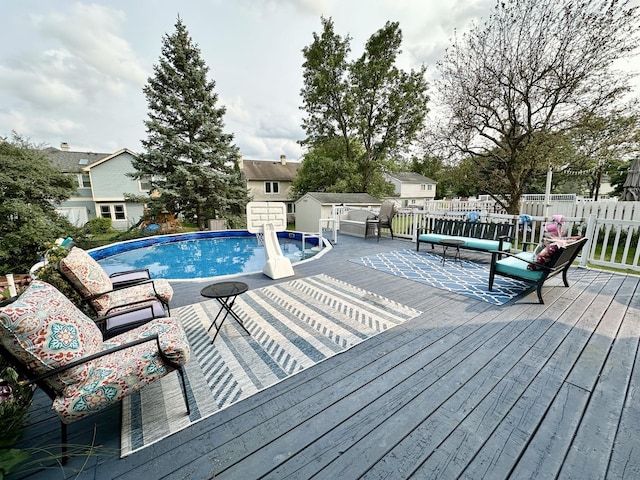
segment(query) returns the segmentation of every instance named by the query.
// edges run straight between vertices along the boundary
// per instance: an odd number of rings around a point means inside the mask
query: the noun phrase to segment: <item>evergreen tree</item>
[[[137,171],[135,178],[147,177],[151,179],[152,190],[160,195],[151,200],[168,212],[181,214],[196,221],[200,229],[205,229],[208,219],[219,216],[228,218],[244,214],[248,196],[242,175],[238,167],[239,149],[232,143],[233,135],[224,133],[223,116],[226,108],[217,106],[218,96],[214,92],[215,82],[207,79],[208,68],[201,57],[199,48],[193,43],[183,22],[178,18],[174,35],[165,35],[159,64],[154,66],[154,75],[143,89],[149,108],[149,118],[145,122],[148,138],[141,142],[146,150],[133,164]]]

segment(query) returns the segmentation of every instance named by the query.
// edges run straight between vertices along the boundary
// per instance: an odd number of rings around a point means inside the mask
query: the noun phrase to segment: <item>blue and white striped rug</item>
[[[251,334],[247,335],[237,323],[229,316],[212,346],[211,341],[213,333],[206,333],[220,305],[214,300],[172,309],[172,315],[180,318],[189,338],[193,355],[185,370],[190,396],[191,415],[187,417],[177,374],[171,374],[143,389],[137,394],[123,400],[121,442],[121,455],[125,456],[152,444],[232,404],[353,346],[381,332],[417,316],[421,312],[325,275],[317,275],[246,292],[237,298],[234,308]]]
[[[463,259],[459,262],[452,258],[453,253],[451,248],[447,253],[446,262],[442,265],[442,257],[438,254],[402,249],[349,260],[361,265],[427,285],[463,295],[497,305],[501,305],[514,298],[531,288],[530,284],[506,277],[496,276],[492,291],[488,291],[489,271],[489,265]]]

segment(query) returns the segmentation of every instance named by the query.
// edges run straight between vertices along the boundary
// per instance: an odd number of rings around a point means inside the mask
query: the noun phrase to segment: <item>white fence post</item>
[[[588,216],[586,231],[584,235],[588,240],[586,246],[586,255],[582,254],[580,258],[580,266],[586,267],[588,262],[588,258],[592,256],[595,251],[595,249],[592,253],[592,245],[594,249],[597,243],[597,233],[596,229],[597,223],[597,219],[596,215],[592,213]]]

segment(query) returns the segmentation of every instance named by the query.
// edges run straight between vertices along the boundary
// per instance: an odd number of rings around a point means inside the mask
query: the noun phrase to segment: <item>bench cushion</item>
[[[544,271],[540,270],[531,270],[527,268],[530,264],[523,260],[535,262],[535,254],[532,252],[521,252],[514,257],[510,256],[497,261],[495,265],[495,270],[500,273],[534,281],[538,281],[544,275]]]
[[[430,243],[440,243],[440,241],[444,239],[451,240],[459,240],[464,241],[464,244],[459,247],[462,248],[468,248],[478,250],[497,250],[499,247],[499,241],[493,240],[482,239],[460,236],[455,236],[427,233],[429,234],[421,234],[418,241]],[[502,244],[502,250],[506,251],[510,250],[512,246],[511,242],[505,241]]]

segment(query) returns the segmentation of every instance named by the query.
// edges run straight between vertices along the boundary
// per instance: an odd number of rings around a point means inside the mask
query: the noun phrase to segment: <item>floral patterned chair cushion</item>
[[[27,289],[16,301],[0,309],[0,331],[5,348],[28,368],[39,375],[76,360],[103,350],[103,340],[101,332],[94,322],[80,311],[59,291],[45,282],[33,281]],[[47,381],[56,391],[68,385],[85,381],[91,366],[86,364],[49,378]]]
[[[111,279],[97,261],[81,248],[73,247],[67,256],[59,262],[60,271],[70,281],[74,287],[83,297],[88,299],[98,315],[102,316],[118,311],[118,307],[146,299],[153,299],[158,298],[167,306],[173,297],[173,291],[168,281],[161,279],[150,280],[140,284],[115,290]]]
[[[167,317],[154,320],[142,326],[112,338],[104,343],[105,349],[157,334],[160,342],[151,341],[104,356],[92,362],[92,368],[86,381],[67,386],[62,393],[53,401],[53,408],[64,423],[70,423],[116,402],[173,371],[176,367],[185,365],[190,357],[190,347],[184,331],[180,324],[175,318]]]
[[[168,304],[173,295],[173,291],[168,281],[161,279],[156,279],[144,283],[110,291],[102,295],[90,299],[91,304],[99,316],[103,316],[127,309],[131,304],[138,303],[144,300],[154,300],[159,298],[164,304]]]
[[[59,265],[62,272],[83,297],[89,297],[103,293],[112,290],[113,286],[108,274],[104,270],[87,252],[80,248],[76,247],[72,248],[66,257],[60,260]]]
[[[45,380],[56,393],[52,406],[64,423],[69,423],[101,409],[118,401],[188,362],[190,355],[190,348],[184,331],[178,320],[170,317],[160,318],[104,342],[98,327],[55,288],[43,282],[34,281],[16,301],[5,307],[0,308],[0,331],[2,344],[12,355],[33,373],[42,374],[76,360],[137,340],[148,338],[151,340],[103,356]]]

